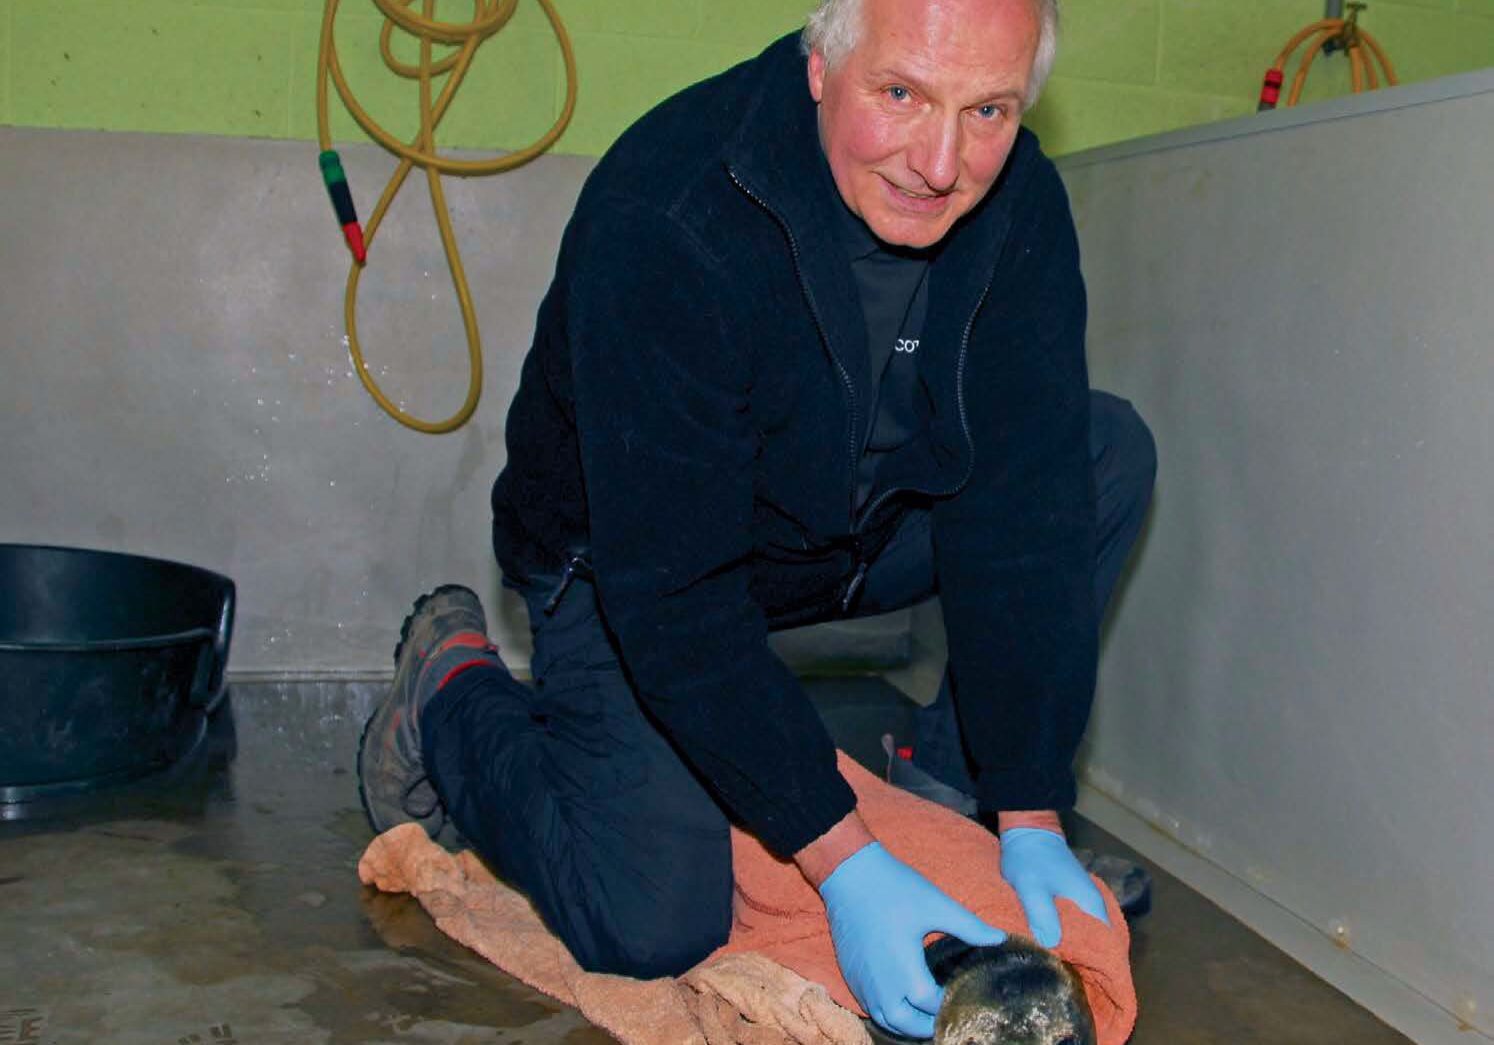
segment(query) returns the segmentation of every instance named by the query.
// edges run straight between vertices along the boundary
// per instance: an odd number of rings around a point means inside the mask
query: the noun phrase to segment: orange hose
[[[1270,70],[1284,77],[1285,70],[1293,55],[1303,43],[1311,38],[1311,42],[1302,57],[1285,104],[1289,107],[1297,106],[1306,83],[1308,73],[1317,57],[1330,42],[1337,40],[1342,43],[1349,61],[1353,93],[1378,89],[1380,85],[1380,76],[1374,64],[1377,60],[1384,73],[1384,81],[1391,86],[1399,83],[1395,70],[1378,41],[1354,21],[1343,19],[1322,19],[1303,28],[1293,35],[1277,56]],[[1274,94],[1263,93],[1261,107],[1274,108]],[[1266,90],[1272,90],[1269,81]]]
[[[1309,25],[1293,36],[1278,55],[1274,64],[1275,68],[1283,70],[1291,55],[1303,41],[1315,33],[1330,29],[1335,33],[1342,30],[1342,19],[1324,19]]]
[[[1393,66],[1385,52],[1376,39],[1369,33],[1361,29],[1360,36],[1371,52],[1378,61],[1384,72],[1387,83],[1392,86],[1398,85],[1399,81]]]
[[[1360,58],[1366,78],[1366,86],[1368,90],[1377,90],[1380,86],[1380,81],[1372,55],[1366,53],[1364,48],[1360,44],[1356,44],[1354,49]]]
[[[1294,107],[1298,102],[1305,85],[1308,72],[1325,44],[1336,37],[1338,30],[1330,28],[1322,30],[1306,51],[1298,70],[1293,80],[1292,88],[1287,103],[1287,107]]]

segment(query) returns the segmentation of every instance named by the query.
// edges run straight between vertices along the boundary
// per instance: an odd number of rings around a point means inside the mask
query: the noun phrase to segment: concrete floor
[[[375,684],[238,684],[202,748],[188,761],[151,781],[46,806],[0,808],[0,1043],[118,1043],[122,1045],[254,1045],[277,1043],[430,1042],[600,1043],[612,1040],[575,1014],[518,984],[440,934],[414,900],[363,889],[353,868],[369,838],[351,770],[358,731],[381,687]],[[1387,1045],[1407,1041],[1172,878],[1155,870],[1154,910],[1133,926],[1134,971],[1142,1008],[1135,1045],[1238,1043]],[[911,707],[878,681],[840,679],[808,682],[837,742],[856,758],[875,760],[881,731],[905,729]],[[1090,825],[1079,823],[1074,842],[1110,852],[1129,852]]]

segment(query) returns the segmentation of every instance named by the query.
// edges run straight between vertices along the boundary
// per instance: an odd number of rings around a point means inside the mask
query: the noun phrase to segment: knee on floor
[[[593,955],[577,955],[578,962],[588,971],[645,979],[679,975],[698,964],[727,941],[730,928],[729,916],[715,924],[686,925],[662,919],[646,928],[639,927],[625,939],[612,941]]]

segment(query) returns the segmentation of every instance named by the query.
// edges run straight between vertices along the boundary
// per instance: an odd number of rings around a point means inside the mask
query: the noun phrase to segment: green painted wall
[[[1263,74],[1290,37],[1323,14],[1322,0],[1065,0],[1065,19],[1059,59],[1047,92],[1027,120],[1042,135],[1047,151],[1055,154],[1254,112]],[[1403,83],[1494,66],[1494,0],[1371,0],[1361,23],[1384,46]],[[1314,62],[1303,102],[1351,93],[1348,61],[1342,53]],[[1287,68],[1288,85],[1297,67],[1294,61]]]
[[[322,0],[0,0],[0,124],[302,138],[315,137],[314,73]],[[1321,15],[1321,0],[1067,0],[1061,56],[1047,95],[1029,119],[1053,154],[1252,112],[1261,74],[1293,31]],[[574,37],[583,88],[574,122],[557,150],[596,155],[636,116],[661,96],[754,53],[778,34],[796,26],[813,0],[554,0]],[[439,136],[443,146],[515,148],[538,136],[556,117],[564,94],[558,49],[536,0],[520,0],[519,12],[503,33],[486,44]],[[1494,0],[1373,0],[1363,22],[1384,44],[1406,82],[1494,65]],[[349,79],[364,104],[400,137],[413,134],[415,88],[386,72],[376,54],[380,18],[369,0],[344,0],[339,26],[340,54]],[[1309,99],[1348,92],[1347,64],[1341,55],[1314,66]],[[335,101],[335,136],[343,141],[361,134]],[[456,19],[470,16],[471,0],[444,0],[439,13]]]

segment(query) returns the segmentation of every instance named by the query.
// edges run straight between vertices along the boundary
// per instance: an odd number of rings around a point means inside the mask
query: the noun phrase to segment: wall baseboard
[[[1460,1022],[1456,1017],[1386,971],[1353,952],[1342,949],[1310,923],[1265,896],[1240,879],[1185,847],[1148,821],[1088,783],[1081,783],[1076,811],[1209,900],[1393,1028],[1421,1045],[1494,1045],[1494,1038]]]
[[[228,685],[360,683],[392,683],[394,673],[392,667],[345,668],[304,668],[227,670],[226,677]],[[527,662],[521,665],[510,665],[511,674],[522,681],[532,680]]]

